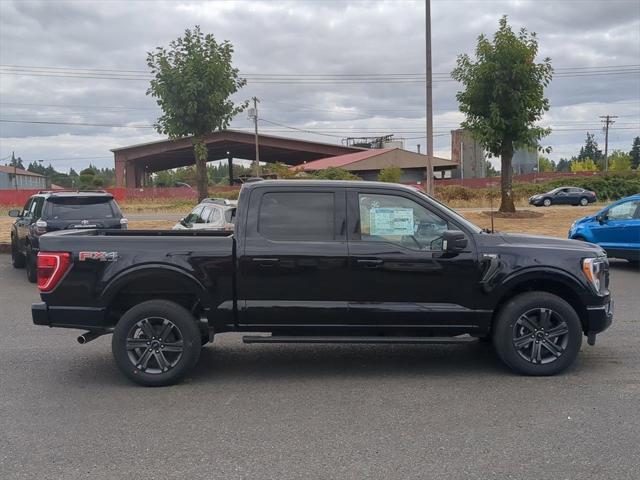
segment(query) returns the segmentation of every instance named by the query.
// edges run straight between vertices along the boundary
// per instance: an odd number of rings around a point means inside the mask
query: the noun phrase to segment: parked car
[[[210,198],[204,200],[199,204],[186,216],[173,226],[172,230],[183,230],[187,229],[198,230],[208,230],[233,231],[234,227],[235,217],[237,202],[225,199]]]
[[[42,302],[31,306],[35,325],[89,330],[78,338],[80,344],[112,332],[112,349],[117,366],[130,380],[150,387],[178,382],[197,364],[202,344],[225,332],[247,332],[244,343],[316,343],[465,344],[481,338],[491,339],[499,357],[516,372],[528,375],[553,375],[575,362],[585,334],[590,345],[611,324],[613,316],[608,283],[608,260],[602,248],[589,243],[563,239],[499,233],[487,233],[444,205],[410,187],[395,184],[358,181],[263,181],[244,184],[239,199],[235,233],[208,231],[57,231],[42,237],[38,265],[38,280]]]
[[[591,216],[583,217],[572,224],[568,234],[569,238],[586,241],[597,244],[606,250],[608,256],[625,259],[634,262],[640,262],[640,194],[636,194],[617,201]]]
[[[596,201],[597,197],[596,193],[594,192],[577,187],[559,187],[543,194],[535,195],[529,198],[529,204],[536,206],[543,206],[548,207],[552,205],[561,205],[565,204],[577,206],[580,205],[585,206]]]
[[[12,263],[15,268],[22,268],[26,267],[27,277],[30,282],[36,283],[36,259],[39,249],[41,235],[51,231],[74,229],[126,229],[128,221],[123,216],[119,207],[111,194],[103,191],[41,191],[28,199],[23,210],[9,210],[9,216],[17,218],[11,228],[11,241]]]

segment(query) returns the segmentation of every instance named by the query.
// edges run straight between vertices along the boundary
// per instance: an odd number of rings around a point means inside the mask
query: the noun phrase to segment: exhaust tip
[[[83,345],[93,340],[94,340],[100,336],[103,335],[103,332],[91,331],[89,331],[77,337],[77,342],[82,345]]]

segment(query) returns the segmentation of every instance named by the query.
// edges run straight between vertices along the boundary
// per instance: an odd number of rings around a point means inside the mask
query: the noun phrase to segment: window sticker
[[[414,217],[412,208],[372,208],[370,211],[370,234],[378,236],[391,236],[414,235]]]

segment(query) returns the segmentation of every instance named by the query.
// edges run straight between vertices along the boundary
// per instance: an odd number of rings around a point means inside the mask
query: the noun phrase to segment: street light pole
[[[255,177],[259,177],[260,175],[259,145],[258,132],[258,113],[257,104],[259,101],[255,96],[252,98],[254,107],[253,110],[253,114],[255,137],[255,151],[254,174]]]

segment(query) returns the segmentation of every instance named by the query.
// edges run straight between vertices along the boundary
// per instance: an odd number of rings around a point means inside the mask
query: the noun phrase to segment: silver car
[[[172,230],[183,230],[187,229],[200,230],[234,231],[235,216],[237,201],[217,198],[209,198],[204,200],[199,204],[186,216],[173,226]]]

